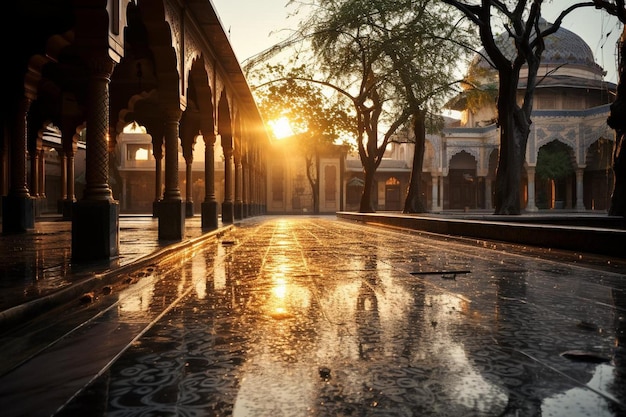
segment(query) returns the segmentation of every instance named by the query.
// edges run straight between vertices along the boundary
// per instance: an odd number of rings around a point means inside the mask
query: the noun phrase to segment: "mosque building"
[[[531,130],[528,140],[521,198],[523,209],[529,213],[544,209],[566,209],[578,211],[608,209],[613,183],[611,164],[614,134],[606,123],[617,85],[604,81],[605,71],[596,63],[591,49],[580,36],[561,27],[557,32],[547,37],[534,98]],[[423,199],[430,211],[477,209],[492,210],[494,183],[499,151],[499,128],[496,122],[496,83],[493,89],[494,93],[485,100],[472,102],[466,90],[449,102],[450,109],[460,112],[460,120],[447,119],[446,127],[437,135],[428,135],[423,171]],[[483,82],[483,87],[490,87],[485,80],[497,80],[497,74],[479,52],[469,67],[468,74]],[[412,155],[412,145],[401,145],[390,151],[392,160],[403,160],[409,168]],[[519,103],[523,98],[526,87],[527,69],[522,67],[518,89]],[[512,43],[502,36],[498,41],[511,57],[514,53]]]

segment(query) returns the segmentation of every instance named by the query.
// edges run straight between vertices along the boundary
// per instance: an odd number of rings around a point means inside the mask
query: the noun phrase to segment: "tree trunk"
[[[423,213],[427,211],[420,196],[420,189],[422,174],[424,154],[425,154],[425,123],[426,111],[422,110],[418,110],[414,115],[413,126],[415,142],[412,166],[410,181],[404,206],[403,213]]]
[[[313,202],[313,214],[319,214],[319,159],[316,153],[315,160],[315,165],[313,165],[313,156],[307,155],[305,156],[306,172],[307,179],[311,189],[311,193]],[[314,170],[314,172],[310,171]]]
[[[612,216],[619,216],[626,217],[626,149],[624,149],[624,143],[626,139],[626,62],[624,62],[626,55],[626,27],[625,25],[619,44],[618,82],[616,99],[611,105],[610,110],[610,114],[607,120],[608,125],[615,130],[615,141],[612,161],[614,176],[614,187],[612,192],[610,205],[608,214]]]
[[[315,154],[315,177],[316,177],[314,186],[313,191],[313,208],[314,214],[319,214],[320,210],[320,203],[319,205],[320,197],[320,159],[319,154],[317,151]]]
[[[495,214],[502,215],[521,215],[521,187],[522,173],[528,137],[530,130],[530,121],[519,107],[516,101],[516,89],[519,77],[511,76],[503,78],[501,73],[498,103],[498,118],[500,125],[500,154],[496,174],[494,196]]]
[[[360,202],[359,213],[371,213],[375,212],[373,203],[372,198],[372,194],[374,183],[375,168],[374,164],[364,164],[364,187]]]

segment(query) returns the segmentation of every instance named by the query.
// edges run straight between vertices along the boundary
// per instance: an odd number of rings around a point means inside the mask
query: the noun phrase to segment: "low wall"
[[[532,218],[520,217],[514,221],[510,220],[502,221],[499,216],[497,221],[483,218],[462,218],[380,213],[337,212],[337,217],[342,219],[386,226],[397,227],[440,234],[506,242],[519,244],[597,254],[626,258],[626,230],[618,228],[611,228],[583,226],[567,224],[545,224],[546,218],[538,218],[533,223]]]

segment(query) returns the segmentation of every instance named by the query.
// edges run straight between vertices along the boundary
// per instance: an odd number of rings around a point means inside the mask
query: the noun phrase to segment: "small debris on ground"
[[[581,362],[596,363],[605,363],[610,362],[610,358],[594,352],[579,350],[569,350],[562,353],[560,355],[568,359]]]
[[[79,300],[81,304],[88,304],[92,303],[95,299],[95,296],[93,292],[87,292],[89,293],[84,293],[80,298],[80,300]]]

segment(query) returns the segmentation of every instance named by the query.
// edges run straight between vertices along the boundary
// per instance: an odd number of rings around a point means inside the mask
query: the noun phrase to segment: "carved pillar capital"
[[[115,67],[115,62],[107,55],[97,54],[93,53],[88,55],[84,60],[87,68],[88,68],[91,77],[104,78],[109,79]]]
[[[163,111],[163,115],[165,119],[165,123],[174,123],[174,122],[178,125],[179,122],[182,116],[182,112],[181,109],[177,108],[165,108]]]

